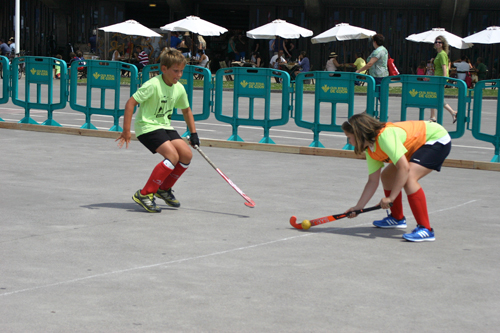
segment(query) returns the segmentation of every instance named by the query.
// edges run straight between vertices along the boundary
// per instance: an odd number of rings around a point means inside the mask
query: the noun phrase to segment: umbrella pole
[[[344,60],[344,67],[346,64],[346,50],[345,43],[344,41],[342,42],[343,46]]]

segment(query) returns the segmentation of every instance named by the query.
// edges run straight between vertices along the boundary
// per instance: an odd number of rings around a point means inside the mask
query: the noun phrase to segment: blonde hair
[[[442,41],[442,47],[443,49],[446,53],[447,55],[449,52],[449,45],[445,37],[441,35],[437,37],[436,36],[435,41],[438,40]]]
[[[166,65],[167,69],[173,66],[174,65],[181,64],[186,65],[186,59],[179,50],[172,48],[164,48],[160,55],[160,65],[165,67]]]
[[[365,149],[365,142],[368,142],[370,144],[374,144],[377,137],[379,133],[387,124],[381,122],[374,118],[366,114],[363,113],[354,115],[347,121],[342,124],[342,130],[347,133],[354,134],[355,142],[355,154],[361,154]]]

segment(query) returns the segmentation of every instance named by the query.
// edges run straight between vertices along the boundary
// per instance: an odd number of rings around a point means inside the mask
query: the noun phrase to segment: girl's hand
[[[350,208],[343,213],[347,213],[346,214],[350,212],[352,212],[346,217],[350,218],[354,218],[358,215],[353,211],[358,210],[358,208],[354,207],[352,207]]]
[[[380,204],[381,208],[385,209],[389,209],[390,208],[392,204],[392,200],[388,197],[384,198],[382,198],[379,204]]]

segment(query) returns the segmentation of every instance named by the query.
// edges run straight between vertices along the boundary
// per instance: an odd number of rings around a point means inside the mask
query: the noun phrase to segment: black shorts
[[[437,142],[432,145],[424,145],[417,150],[411,157],[409,162],[412,162],[420,165],[426,168],[438,171],[440,171],[442,165],[444,161],[449,154],[451,150],[451,141],[445,145]]]
[[[181,138],[177,131],[173,130],[160,129],[151,132],[145,133],[136,138],[147,148],[155,155],[157,149],[164,143],[168,141],[172,141],[177,139],[181,139]]]

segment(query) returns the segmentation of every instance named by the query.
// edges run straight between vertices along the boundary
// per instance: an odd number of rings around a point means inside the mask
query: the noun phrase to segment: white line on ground
[[[263,246],[294,239],[313,235],[315,235],[311,233],[307,234],[303,234],[296,236],[284,238],[276,240],[233,249],[211,253],[209,254],[192,257],[165,262],[149,265],[136,267],[104,273],[89,276],[45,285],[29,288],[14,291],[0,294],[0,296],[6,296],[14,294],[26,292],[58,286],[60,285],[73,283],[96,278],[105,276],[112,275],[134,271],[141,270],[185,262],[209,257],[216,256]]]
[[[228,250],[197,256],[160,263],[136,267],[108,272],[70,280],[29,288],[17,290],[0,294],[0,297],[42,289],[64,285],[106,276],[153,268],[162,266],[166,266],[210,257],[222,255],[234,252],[246,250],[295,239],[315,235],[320,235],[317,233],[307,233],[301,235],[284,238],[276,240]],[[472,200],[461,204],[431,212],[428,214],[432,214],[458,208],[475,202],[480,200]],[[364,223],[362,224],[349,226],[352,227],[358,227],[368,225],[370,223]]]

